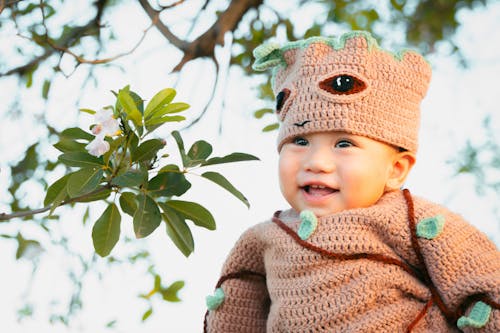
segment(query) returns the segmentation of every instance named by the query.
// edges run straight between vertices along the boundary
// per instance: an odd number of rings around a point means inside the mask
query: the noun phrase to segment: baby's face
[[[393,161],[398,152],[394,147],[372,139],[343,132],[323,132],[304,135],[293,138],[284,144],[280,152],[279,167],[279,173],[281,190],[285,198],[292,207],[299,212],[306,209],[311,210],[318,217],[329,215],[348,209],[367,207],[377,202],[387,189],[387,182],[393,169]]]

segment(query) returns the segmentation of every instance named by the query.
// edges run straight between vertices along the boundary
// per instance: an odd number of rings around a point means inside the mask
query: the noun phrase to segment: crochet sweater
[[[299,216],[293,209],[277,214],[274,220],[254,226],[244,233],[234,247],[224,265],[218,286],[222,288],[224,299],[218,308],[208,312],[205,321],[205,331],[218,333],[275,332],[460,332],[455,323],[458,317],[470,314],[478,299],[488,299],[493,306],[486,323],[481,328],[461,327],[464,332],[500,332],[500,312],[497,307],[500,297],[500,253],[488,238],[457,215],[443,207],[420,198],[407,198],[403,191],[395,191],[384,195],[373,207],[344,211],[334,215],[319,218],[316,229],[307,240],[302,241],[296,235],[300,222]],[[437,217],[445,223],[431,238],[415,237],[411,224],[424,224],[425,218]]]

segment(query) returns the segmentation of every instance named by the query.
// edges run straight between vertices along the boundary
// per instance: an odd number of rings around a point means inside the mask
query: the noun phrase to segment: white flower
[[[86,148],[91,155],[98,157],[102,155],[107,152],[110,148],[109,143],[104,140],[105,136],[112,136],[120,134],[119,121],[113,117],[113,112],[108,109],[102,109],[98,111],[94,116],[97,123],[92,129],[92,133],[96,136],[86,147]]]
[[[86,147],[86,148],[91,155],[98,157],[102,155],[108,151],[110,147],[109,143],[104,140],[104,135],[97,135]]]
[[[93,134],[97,135],[101,133],[106,136],[111,136],[118,135],[120,131],[119,125],[119,121],[113,117],[113,112],[108,109],[102,109],[97,111],[95,115],[95,120],[96,118],[97,123],[92,130]]]

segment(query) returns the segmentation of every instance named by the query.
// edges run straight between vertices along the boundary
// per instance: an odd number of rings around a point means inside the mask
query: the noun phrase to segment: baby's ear
[[[416,157],[414,153],[407,151],[403,151],[401,152],[397,152],[394,157],[392,163],[392,167],[388,178],[386,184],[386,191],[395,190],[401,188],[405,181],[409,173],[416,161]]]

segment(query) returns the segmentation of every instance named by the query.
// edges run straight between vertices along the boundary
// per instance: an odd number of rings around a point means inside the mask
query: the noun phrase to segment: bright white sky
[[[248,162],[216,168],[250,199],[251,210],[223,190],[196,177],[190,177],[194,187],[184,199],[199,202],[212,211],[219,225],[215,232],[194,228],[196,251],[188,260],[173,246],[161,228],[141,243],[150,250],[157,264],[155,270],[162,275],[165,284],[184,279],[187,287],[179,293],[183,301],[177,304],[156,301],[153,316],[143,325],[139,318],[148,306],[136,296],[152,284],[142,269],[119,268],[108,270],[98,264],[103,280],[92,274],[85,280],[84,309],[69,328],[59,325],[51,326],[47,321],[47,309],[62,305],[47,305],[46,300],[55,295],[67,295],[70,284],[65,280],[64,268],[75,260],[50,244],[45,244],[50,254],[41,258],[41,269],[28,295],[36,307],[35,319],[17,323],[15,312],[21,305],[29,280],[31,265],[28,261],[14,261],[15,245],[4,241],[0,242],[2,276],[0,280],[0,321],[3,332],[15,333],[34,332],[112,332],[102,327],[117,316],[116,332],[126,333],[135,332],[200,332],[205,310],[204,297],[213,290],[225,257],[241,233],[250,226],[269,218],[275,210],[287,208],[279,191],[276,168],[275,133],[263,134],[259,131],[265,124],[254,119],[251,112],[262,106],[248,92],[255,88],[254,82],[239,80],[239,73],[232,71],[228,79],[222,134],[218,134],[223,89],[219,89],[212,107],[203,122],[183,134],[187,146],[201,138],[213,143],[215,154],[221,156],[238,150],[260,156],[261,162]],[[446,162],[454,158],[466,139],[481,143],[484,137],[481,125],[484,114],[494,114],[495,129],[500,129],[498,109],[500,62],[500,44],[494,35],[500,29],[500,3],[490,6],[488,12],[481,9],[461,16],[462,26],[455,40],[471,66],[465,70],[458,68],[455,62],[444,56],[430,58],[434,69],[431,87],[422,107],[421,143],[417,164],[406,186],[414,193],[446,205],[466,218],[500,244],[500,223],[491,212],[499,206],[489,198],[475,195],[470,177],[453,177],[454,168]],[[129,83],[145,98],[175,82],[175,77],[166,75],[180,54],[165,49],[164,39],[152,34],[135,56],[122,60],[125,73],[113,68],[107,79],[100,82],[100,90],[84,95],[79,106],[96,109],[114,101],[108,90],[119,88]],[[90,124],[90,119],[86,114],[78,115],[70,101],[80,93],[81,79],[77,74],[69,80],[58,80],[53,83],[51,102],[48,107],[48,120],[61,128]],[[212,78],[212,67],[202,61],[188,65],[186,76],[177,86],[178,94],[176,100],[192,103],[192,114],[197,114],[207,98]],[[29,119],[3,120],[0,126],[1,139],[0,144],[5,162],[17,159],[25,144],[33,142],[45,134],[39,129],[32,131]],[[58,233],[69,236],[71,248],[82,253],[93,253],[89,229],[80,227],[80,209],[63,213]],[[133,20],[136,25],[147,26],[147,17],[137,17],[130,11],[121,11],[123,30]],[[0,234],[15,234],[22,223],[0,225]],[[44,237],[37,229],[29,227],[22,232],[34,237]],[[32,188],[29,195],[39,201],[43,196],[41,189]],[[123,219],[122,232],[132,235],[129,221]],[[8,178],[0,172],[0,186],[5,189]],[[127,247],[121,240],[114,251],[127,251]],[[15,85],[2,84],[5,94]],[[0,212],[3,207],[5,193],[0,193]],[[174,143],[169,139],[170,152],[175,154]],[[97,209],[90,220],[94,220],[102,209]],[[139,36],[129,36],[132,41]],[[224,52],[219,52],[225,62]],[[164,134],[174,129],[170,126]],[[22,98],[29,98],[29,91]]]

